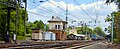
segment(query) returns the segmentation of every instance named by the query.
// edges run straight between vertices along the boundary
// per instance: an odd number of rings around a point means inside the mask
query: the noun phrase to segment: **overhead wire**
[[[43,16],[47,18],[51,18],[50,17],[37,13],[29,11],[28,12],[39,16]]]
[[[96,20],[98,16],[97,13],[97,4],[99,3],[95,4],[95,2],[96,1],[92,0],[93,2],[93,6],[95,10],[95,13],[96,17],[94,22],[96,23]]]
[[[45,9],[43,10],[44,11],[48,13],[52,13],[58,15],[58,16],[63,16],[55,12],[54,12],[48,9],[46,9],[45,7],[40,6],[42,9]],[[39,6],[38,4],[35,3],[35,2],[30,2],[36,5]],[[47,11],[44,10],[47,10]],[[48,11],[48,12],[47,12]]]
[[[29,11],[30,10],[27,10],[28,12],[33,14],[43,16],[47,18],[51,18],[50,17],[37,13]],[[31,4],[32,5],[36,7],[38,6]],[[28,6],[28,7],[32,9],[32,8]],[[46,12],[48,11],[42,10]],[[31,3],[30,1],[29,3]],[[38,9],[38,11],[39,11],[39,10]]]
[[[39,6],[43,9],[49,11],[48,13],[51,12],[58,15],[59,16],[63,16],[59,14],[48,9],[42,6]],[[36,4],[38,7],[39,5],[34,2],[32,3]]]
[[[95,24],[97,22],[98,16],[98,10],[97,12],[98,6],[98,0],[97,0],[96,9],[96,15]]]
[[[94,20],[94,19],[90,17],[88,13],[81,7],[80,7],[78,3],[77,2],[79,1],[73,0],[76,5],[88,16],[93,22]]]
[[[100,21],[98,21],[98,18],[102,8],[103,8],[104,5],[104,3],[101,4],[101,7],[98,9],[99,3],[98,2],[100,2],[98,0],[96,1],[97,2],[96,5],[95,4],[93,4],[95,8],[96,7],[95,11],[96,10],[95,14],[96,12],[95,25],[96,23],[100,23]],[[95,3],[95,1],[92,2]],[[98,10],[96,10],[97,8]]]
[[[43,8],[45,10],[49,11],[49,14],[51,12],[60,16],[60,14],[54,12],[50,10],[45,8],[46,7],[40,7]],[[31,2],[34,4],[38,6],[40,6],[34,2]],[[73,19],[68,20],[71,21],[75,19]],[[63,16],[62,18],[64,19]],[[62,16],[63,15],[61,15],[61,16]]]
[[[101,11],[104,6],[105,3],[102,3],[102,6],[100,8],[98,12],[98,17]],[[99,18],[95,19],[98,20],[98,19]]]
[[[59,6],[56,5],[49,1],[48,0],[49,3],[57,7],[63,11],[66,12],[66,10],[60,7],[60,3]],[[69,15],[70,15],[78,20],[80,20],[75,16],[72,14],[74,13],[70,14],[70,12],[68,9]],[[58,3],[57,2],[57,4],[58,4]]]
[[[96,12],[95,25],[96,23],[100,23],[100,21],[98,21],[98,18],[102,8],[103,8],[104,5],[104,3],[101,4],[102,6],[98,9],[99,3],[98,3],[99,2],[98,0],[96,1],[97,2],[95,7],[95,4],[93,4],[95,8],[96,7],[95,11],[96,10],[95,14]],[[97,8],[98,10],[96,10]],[[93,1],[95,3],[94,1]]]

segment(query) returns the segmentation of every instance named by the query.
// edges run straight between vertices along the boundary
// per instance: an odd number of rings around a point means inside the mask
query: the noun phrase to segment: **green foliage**
[[[17,40],[25,40],[27,38],[24,36],[17,36]]]
[[[100,36],[105,37],[105,33],[103,32],[102,28],[98,26],[99,27],[94,28],[93,30],[93,34],[96,34]]]
[[[46,24],[46,27],[44,24],[42,20],[37,21],[39,20],[34,21],[36,22],[28,22],[27,25],[26,32],[27,34],[31,34],[32,33],[32,29],[35,28],[41,29],[45,31],[48,31],[49,29],[48,24]]]
[[[120,30],[119,32],[120,28],[119,29],[120,25],[120,11],[112,13],[114,17],[114,33],[113,34],[114,40],[117,44],[119,42],[120,44]],[[108,29],[109,29],[108,32],[111,33],[112,32],[111,27],[112,26],[108,26],[107,30]],[[112,17],[107,18],[109,17],[105,18],[107,19],[111,19]],[[119,6],[119,5],[118,4],[118,6]],[[108,20],[108,22],[109,22],[109,21]]]
[[[120,11],[116,12],[114,14],[114,38],[118,40],[120,44]]]
[[[86,34],[87,31],[88,34],[92,34],[92,29],[88,27],[77,27],[77,33],[80,34]]]
[[[116,43],[119,43],[119,40],[118,39],[114,39],[112,40]]]
[[[26,37],[31,37],[33,35],[31,34],[26,34]]]
[[[37,21],[37,19],[34,23],[34,28],[36,28],[44,30],[44,24],[41,20]]]
[[[73,28],[69,27],[68,27],[64,30],[66,30],[66,34],[69,35],[69,30]]]
[[[44,31],[49,31],[49,25],[47,23],[45,27],[44,25]]]
[[[18,28],[17,32],[16,32],[18,36],[24,36],[25,35],[24,30],[25,26],[24,28],[24,21],[26,21],[27,23],[28,18],[27,14],[25,17],[25,15],[27,12],[23,9],[19,8],[18,16],[19,14],[18,21],[18,25],[16,25],[16,10],[11,10],[10,13],[10,28],[9,26],[10,30],[10,34],[11,38],[14,32],[15,33],[16,28]],[[4,9],[8,7],[7,6],[3,4],[0,3],[0,33],[2,36],[1,35],[0,40],[4,40],[4,36],[6,33],[7,25],[6,21],[7,22],[6,18],[7,20],[7,13],[8,15],[7,10],[8,9]],[[0,0],[0,2],[5,3],[9,3],[8,0]],[[25,20],[25,18],[26,18],[26,19]]]

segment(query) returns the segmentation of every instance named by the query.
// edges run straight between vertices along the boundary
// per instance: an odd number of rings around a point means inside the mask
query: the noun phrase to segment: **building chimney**
[[[52,20],[54,17],[55,16],[52,16]]]

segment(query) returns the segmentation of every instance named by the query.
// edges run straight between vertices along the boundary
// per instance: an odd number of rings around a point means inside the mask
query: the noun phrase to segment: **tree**
[[[87,31],[87,34],[92,34],[92,29],[88,27],[77,27],[77,33],[80,34],[86,34]]]
[[[16,26],[19,26],[17,27],[18,29],[16,33],[17,33],[17,36],[24,36],[25,34],[23,28],[24,30],[24,20],[27,21],[28,20],[28,16],[26,15],[25,17],[26,12],[27,13],[24,9],[20,8],[19,9],[19,13],[18,11],[19,15],[18,21],[19,23],[18,24],[20,25],[16,25],[16,10],[11,10],[10,13],[10,28],[9,26],[10,30],[10,34],[11,38],[14,32],[15,34]],[[1,4],[0,2],[0,32],[1,36],[0,40],[4,40],[4,36],[6,33],[6,27],[7,29],[6,25],[7,27],[6,21],[7,23],[6,17],[7,19],[7,14],[8,14],[6,9],[2,9],[5,8],[7,8],[9,5],[8,6],[2,3],[11,3],[7,1],[9,0],[0,0]],[[26,17],[26,19],[23,18]]]
[[[102,28],[98,26],[99,27],[97,27],[93,29],[93,33],[98,35],[99,36],[105,37],[105,33],[103,32]]]
[[[40,21],[36,20],[34,23],[34,28],[36,28],[44,30],[44,24],[42,20],[38,20]]]
[[[120,44],[120,30],[119,32],[120,28],[120,11],[116,12],[114,14],[114,39],[117,39],[119,42]]]
[[[120,18],[119,14],[120,16],[120,11],[116,12],[113,13],[114,17],[114,31],[113,35],[114,39],[118,39],[116,40],[120,41],[120,35],[119,37],[120,33],[120,30],[119,32],[120,28],[119,29],[120,25]],[[106,22],[110,22],[110,24],[112,24],[111,21],[113,20],[109,20],[113,18],[111,17],[107,17],[106,20]],[[112,26],[108,26],[108,32],[111,33],[112,32],[111,27]]]
[[[120,0],[106,0],[106,4],[107,3],[111,4],[109,3],[114,2],[117,4],[118,10],[118,11],[113,13],[114,15],[114,36],[113,36],[115,40],[113,41],[118,42],[120,43],[120,35],[119,37],[120,33],[120,30],[119,32],[120,28],[119,29],[120,25],[120,15],[119,17],[120,13]],[[107,19],[107,18],[106,17],[106,19]]]
[[[28,22],[26,28],[26,33],[28,34],[32,34],[32,28],[34,28],[34,23],[30,22]]]
[[[120,11],[120,0],[106,0],[106,3],[109,4],[112,2],[115,2],[118,6],[119,10],[117,11]]]

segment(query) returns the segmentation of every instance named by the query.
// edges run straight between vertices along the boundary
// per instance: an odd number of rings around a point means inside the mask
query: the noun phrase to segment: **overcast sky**
[[[41,1],[45,1],[41,3],[39,2],[40,0],[28,0],[28,4],[27,8],[29,19],[29,21],[34,22],[36,20],[41,20],[45,23],[47,23],[48,20],[51,19],[52,16],[56,16],[61,18],[61,19],[65,20],[66,15],[64,14],[66,14],[65,9],[66,11],[66,7],[68,7],[68,22],[70,26],[71,24],[71,21],[75,20],[76,22],[75,21],[72,25],[76,25],[77,27],[78,23],[78,22],[83,21],[86,23],[88,24],[86,25],[90,25],[91,29],[92,28],[96,27],[93,25],[100,26],[103,28],[107,27],[109,24],[110,23],[105,23],[105,20],[104,20],[107,16],[109,14],[112,12],[117,10],[117,8],[115,4],[114,3],[108,4],[110,5],[105,4],[105,0],[48,0],[50,1],[43,0]],[[92,21],[92,23],[87,23],[91,21]],[[96,24],[95,22],[96,19]]]

